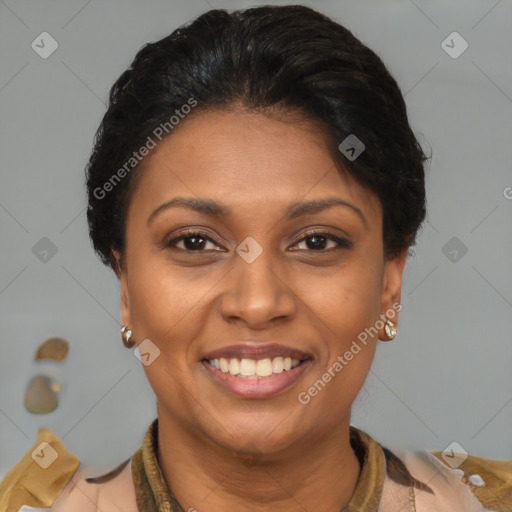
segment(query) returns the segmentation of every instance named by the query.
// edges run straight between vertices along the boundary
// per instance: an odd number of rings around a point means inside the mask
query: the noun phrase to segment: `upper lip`
[[[252,359],[256,360],[268,358],[281,357],[288,357],[302,360],[311,358],[311,355],[306,352],[299,349],[288,347],[277,343],[263,344],[260,343],[254,344],[247,343],[232,345],[216,349],[207,353],[204,357],[204,359],[236,358],[241,359]]]

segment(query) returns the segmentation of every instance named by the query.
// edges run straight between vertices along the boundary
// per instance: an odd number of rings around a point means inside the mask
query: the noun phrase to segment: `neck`
[[[239,456],[179,425],[159,407],[158,422],[158,459],[164,478],[183,510],[207,510],[211,512],[222,512],[233,509],[240,511],[276,512],[314,510],[318,512],[338,512],[349,503],[358,482],[361,466],[350,444],[350,417],[335,429],[313,441],[302,441],[300,446],[293,446],[284,452],[242,460]]]

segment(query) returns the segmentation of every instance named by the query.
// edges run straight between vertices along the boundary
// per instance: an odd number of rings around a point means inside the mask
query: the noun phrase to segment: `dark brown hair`
[[[126,210],[137,172],[143,172],[143,165],[135,165],[132,172],[122,172],[123,178],[112,182],[114,175],[148,139],[158,126],[166,122],[193,99],[197,104],[194,111],[232,107],[234,103],[255,111],[278,109],[285,112],[299,112],[322,123],[326,128],[335,157],[355,180],[378,196],[383,208],[383,241],[386,258],[396,256],[403,249],[414,244],[417,232],[426,215],[424,163],[427,159],[409,124],[404,100],[398,85],[377,54],[366,46],[346,28],[311,8],[297,5],[267,6],[236,11],[211,10],[157,42],[145,44],[138,52],[129,69],[123,72],[111,88],[108,109],[96,133],[94,148],[86,169],[88,196],[87,215],[91,239],[95,250],[105,264],[113,266],[112,248],[124,255]],[[352,161],[337,148],[352,133],[365,145],[364,151]]]

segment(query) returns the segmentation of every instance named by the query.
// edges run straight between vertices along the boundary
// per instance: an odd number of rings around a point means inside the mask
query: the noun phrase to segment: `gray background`
[[[94,474],[111,468],[135,453],[150,422],[156,417],[155,398],[137,358],[122,346],[119,334],[119,301],[116,277],[95,258],[88,237],[85,212],[84,168],[92,146],[92,138],[105,110],[108,89],[145,42],[157,40],[212,7],[232,9],[259,5],[255,2],[210,0],[155,1],[24,1],[0,0],[0,136],[1,164],[0,213],[1,233],[0,294],[0,478],[33,445],[39,426],[50,427]],[[401,320],[394,343],[379,343],[375,363],[353,410],[352,422],[389,447],[443,449],[455,439],[470,453],[491,458],[512,459],[512,273],[510,267],[512,246],[512,76],[510,56],[512,47],[512,5],[510,1],[440,2],[434,1],[305,1],[345,25],[381,56],[405,93],[411,124],[426,151],[434,155],[427,176],[429,216],[405,269]],[[53,376],[61,383],[60,406],[48,415],[32,415],[23,408],[23,395],[29,379],[39,372]],[[72,348],[65,363],[33,362],[34,350],[45,338],[56,335],[69,339]],[[48,59],[42,59],[30,45],[45,30],[60,46]],[[449,56],[440,44],[455,30],[470,44],[457,59]],[[43,236],[51,240],[58,251],[44,263],[31,250]],[[468,249],[461,258],[461,243]]]

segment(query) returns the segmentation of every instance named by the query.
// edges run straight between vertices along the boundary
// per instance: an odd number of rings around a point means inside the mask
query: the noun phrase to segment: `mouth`
[[[310,360],[310,358],[301,359],[295,358],[278,356],[278,357],[258,359],[241,358],[227,358],[203,359],[202,362],[219,371],[237,378],[244,379],[260,379],[273,378],[285,372],[288,372]]]
[[[240,345],[212,352],[199,361],[209,377],[225,391],[243,398],[266,398],[282,392],[294,385],[304,374],[314,361],[312,356],[303,352],[277,345]]]

